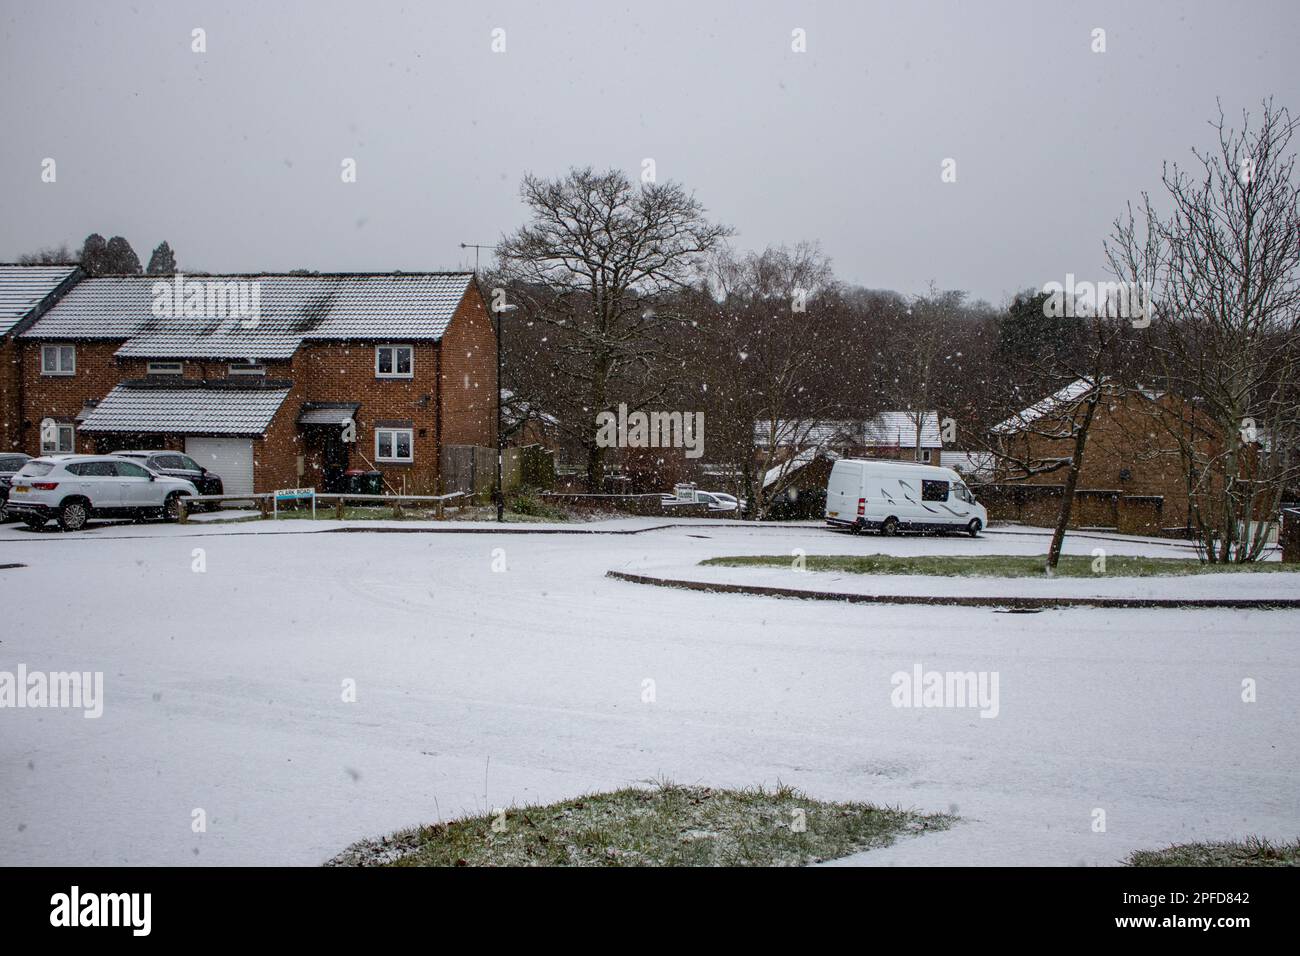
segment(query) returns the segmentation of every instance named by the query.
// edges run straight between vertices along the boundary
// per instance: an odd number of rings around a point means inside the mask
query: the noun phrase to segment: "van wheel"
[[[85,501],[74,499],[63,503],[60,508],[58,518],[59,526],[65,531],[74,531],[81,530],[86,525],[89,515],[89,509]]]
[[[849,528],[850,533],[854,535],[861,535],[866,527],[863,519],[857,519]]]
[[[881,536],[893,536],[897,534],[898,530],[898,523],[897,519],[893,517],[889,517],[882,524],[880,530]]]
[[[982,529],[982,522],[978,519],[972,519],[967,528],[968,534],[972,537],[978,537],[980,532]]]

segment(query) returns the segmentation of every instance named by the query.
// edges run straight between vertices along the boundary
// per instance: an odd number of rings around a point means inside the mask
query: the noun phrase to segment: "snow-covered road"
[[[854,858],[849,862],[916,864],[1111,864],[1136,848],[1192,839],[1300,835],[1300,611],[1059,610],[1027,615],[950,607],[852,606],[650,588],[606,579],[605,570],[679,566],[713,555],[754,553],[1039,553],[1041,534],[990,534],[979,540],[850,538],[813,527],[687,527],[630,535],[314,534],[314,522],[229,527],[106,526],[89,535],[32,534],[10,525],[0,535],[0,571],[6,623],[0,641],[0,671],[104,671],[105,704],[99,720],[74,710],[0,709],[0,864],[317,864],[357,838],[488,807],[555,799],[659,777],[708,785],[793,784],[820,798],[864,800],[961,813],[958,827]],[[890,676],[919,664],[926,670],[997,672],[1000,701],[995,720],[966,708],[895,709]],[[1114,543],[1109,553],[1189,554],[1168,544]],[[1086,555],[1097,542],[1073,537],[1068,550]],[[1245,678],[1257,681],[1258,701],[1242,702]],[[356,702],[343,702],[344,681],[356,681]],[[207,831],[191,830],[196,809],[206,813]],[[1096,809],[1105,810],[1106,832],[1093,832]]]

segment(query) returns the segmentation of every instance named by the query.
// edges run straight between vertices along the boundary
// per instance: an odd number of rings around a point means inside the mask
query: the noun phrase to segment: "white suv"
[[[197,495],[197,490],[191,482],[158,474],[133,461],[111,455],[56,455],[29,460],[12,478],[6,513],[19,518],[34,529],[42,527],[51,519],[56,519],[64,531],[80,530],[91,517],[159,515],[169,520],[176,518],[178,497]]]

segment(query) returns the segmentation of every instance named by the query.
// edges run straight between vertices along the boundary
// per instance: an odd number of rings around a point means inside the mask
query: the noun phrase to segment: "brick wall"
[[[41,342],[21,341],[18,347],[22,349],[23,404],[21,445],[24,452],[33,455],[40,455],[40,422],[48,417],[63,421],[72,421],[82,409],[86,400],[101,400],[123,377],[113,354],[123,344],[120,339],[108,342],[75,342],[75,374],[71,376],[51,376],[41,374]],[[77,452],[95,453],[94,438],[77,433]]]
[[[496,447],[497,397],[495,335],[485,303],[475,284],[471,283],[442,340],[442,443]],[[509,317],[505,334],[509,335]]]
[[[0,338],[0,451],[23,451],[20,426],[22,415],[19,399],[21,391],[21,362],[23,354],[11,335]]]

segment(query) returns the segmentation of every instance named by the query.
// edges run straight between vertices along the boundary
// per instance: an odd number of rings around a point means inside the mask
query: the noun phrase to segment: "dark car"
[[[7,502],[12,476],[23,468],[26,462],[30,460],[30,456],[20,453],[5,453],[0,455],[0,513]]]
[[[116,456],[128,458],[139,462],[156,473],[189,481],[197,488],[199,495],[220,495],[224,493],[223,481],[220,477],[208,471],[184,453],[165,450],[128,450],[112,452]]]

